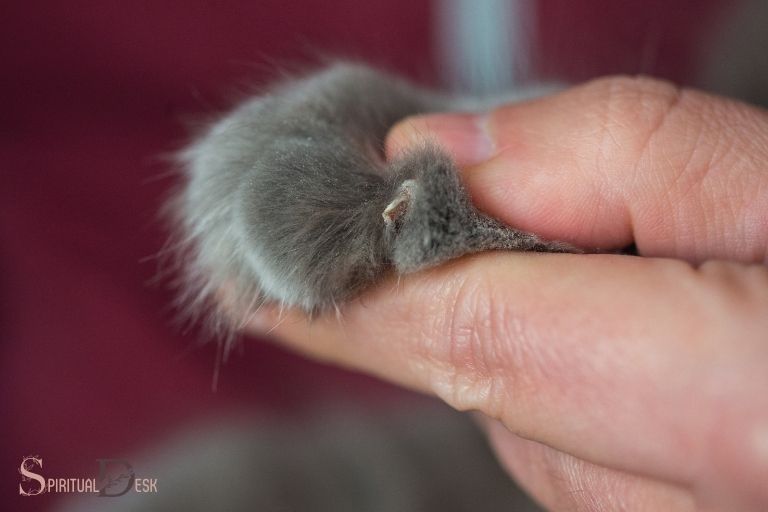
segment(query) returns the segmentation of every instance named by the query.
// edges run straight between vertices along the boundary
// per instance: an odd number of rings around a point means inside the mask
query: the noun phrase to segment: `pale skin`
[[[443,114],[408,118],[393,129],[387,142],[390,156],[426,137],[443,145],[462,167],[463,178],[477,206],[514,227],[584,247],[611,249],[635,243],[641,256],[495,253],[466,257],[428,271],[387,280],[343,308],[341,322],[333,313],[309,321],[300,312],[265,309],[246,327],[255,333],[274,327],[270,335],[309,356],[354,368],[441,398],[457,409],[476,411],[504,468],[548,510],[767,510],[768,501],[768,113],[758,108],[650,79],[617,77],[597,80],[539,100],[499,108],[483,115]]]

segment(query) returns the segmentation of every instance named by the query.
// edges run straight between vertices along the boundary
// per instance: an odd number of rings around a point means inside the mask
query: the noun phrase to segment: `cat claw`
[[[414,197],[417,185],[416,181],[412,179],[408,179],[402,183],[395,198],[383,211],[382,216],[387,227],[394,226],[401,220],[408,210],[409,205]]]

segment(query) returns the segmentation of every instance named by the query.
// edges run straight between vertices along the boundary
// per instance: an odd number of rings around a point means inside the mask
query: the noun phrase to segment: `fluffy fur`
[[[279,84],[266,94],[252,98],[210,126],[202,136],[180,154],[186,182],[173,205],[184,239],[186,302],[194,308],[210,302],[224,289],[229,300],[225,307],[231,313],[246,314],[265,301],[296,306],[308,312],[325,311],[354,297],[392,267],[401,273],[417,271],[472,252],[495,249],[571,252],[574,248],[512,229],[479,212],[469,201],[454,163],[441,149],[426,144],[386,163],[382,145],[389,128],[404,117],[425,112],[456,109],[452,101],[365,66],[341,63],[308,76]]]

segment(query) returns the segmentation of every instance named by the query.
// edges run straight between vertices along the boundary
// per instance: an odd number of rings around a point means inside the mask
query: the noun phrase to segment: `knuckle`
[[[531,388],[537,388],[539,382],[535,352],[525,340],[523,322],[508,304],[508,294],[496,289],[491,278],[482,273],[470,271],[465,279],[458,284],[447,302],[444,318],[434,332],[433,349],[430,354],[433,371],[430,376],[430,386],[440,398],[453,407],[460,410],[480,410],[492,417],[499,418],[507,414],[510,408],[523,406],[526,397],[537,395]]]
[[[728,239],[727,226],[744,225],[743,211],[734,206],[751,201],[756,204],[755,197],[760,188],[754,169],[761,167],[761,155],[765,154],[752,134],[768,133],[753,126],[757,117],[753,110],[742,104],[691,90],[683,90],[670,83],[644,78],[613,77],[599,81],[594,86],[601,99],[601,127],[603,134],[600,165],[607,173],[618,171],[630,179],[618,182],[619,193],[633,200],[632,207],[635,214],[655,223],[670,236],[676,232],[679,245],[678,251],[696,251],[696,246],[725,255],[717,241]],[[642,209],[636,199],[638,193],[650,199]],[[690,219],[702,219],[706,221],[692,224]]]
[[[452,369],[449,381],[451,386],[447,402],[460,409],[485,408],[493,387],[494,373],[492,356],[489,352],[493,351],[496,335],[491,322],[492,314],[489,307],[486,287],[474,279],[464,282],[455,295],[445,333],[448,365]]]

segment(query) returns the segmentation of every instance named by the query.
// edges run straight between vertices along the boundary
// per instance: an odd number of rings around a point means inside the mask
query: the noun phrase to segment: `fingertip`
[[[389,133],[385,144],[387,158],[395,158],[404,151],[419,144],[430,143],[436,143],[449,153],[459,167],[475,165],[484,161],[491,157],[495,151],[495,145],[487,130],[486,114],[435,114],[409,117],[396,124]]]

